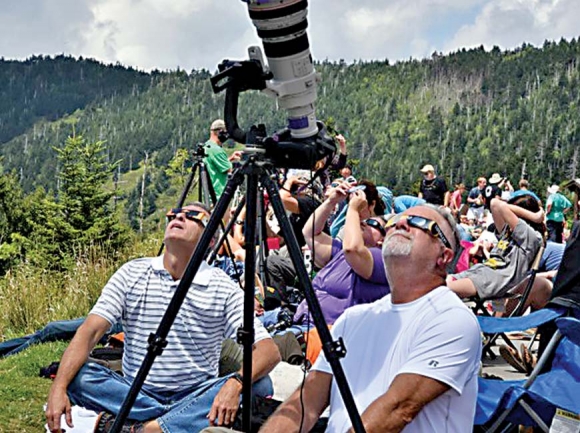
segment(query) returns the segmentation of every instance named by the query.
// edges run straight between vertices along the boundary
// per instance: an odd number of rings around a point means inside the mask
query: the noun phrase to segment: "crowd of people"
[[[462,300],[469,298],[498,300],[523,290],[526,274],[537,255],[543,251],[543,272],[536,279],[528,304],[535,309],[543,308],[550,296],[552,280],[561,260],[565,235],[565,215],[571,204],[555,185],[550,187],[545,205],[523,178],[515,191],[509,180],[496,173],[478,178],[470,191],[460,182],[452,192],[430,163],[423,166],[419,195],[394,196],[390,190],[367,179],[357,179],[347,161],[346,139],[337,136],[340,152],[329,165],[338,175],[333,179],[329,173],[312,183],[309,172],[291,169],[280,173],[280,195],[294,234],[313,272],[311,284],[333,338],[343,340],[348,350],[341,362],[367,431],[471,431],[475,410],[481,354],[481,333],[475,316]],[[237,283],[245,256],[267,246],[263,281],[257,276],[252,374],[253,392],[262,398],[274,394],[269,374],[282,359],[288,339],[304,349],[305,364],[310,370],[304,382],[263,425],[263,432],[309,431],[329,406],[328,431],[345,433],[352,426],[303,294],[304,286],[287,251],[288,234],[282,233],[266,197],[263,211],[266,237],[261,245],[245,236],[245,209],[238,213],[222,257],[214,264],[202,263],[167,338],[167,346],[155,362],[122,430],[128,432],[195,432],[211,426],[232,427],[237,415],[242,391],[242,366],[223,375],[219,367],[225,343],[234,344],[243,313],[243,292]],[[212,210],[198,201],[167,213],[163,256],[137,259],[122,266],[110,279],[93,309],[79,327],[63,356],[48,398],[46,417],[50,432],[64,431],[60,416],[72,427],[71,406],[75,404],[100,413],[95,432],[108,432],[147,351],[147,337],[155,330],[180,281],[210,217]],[[206,149],[206,164],[218,198],[240,153],[228,154],[222,147],[227,138],[225,123],[218,119],[212,123]],[[112,326],[121,324],[124,334],[123,376],[87,360],[89,353]],[[283,344],[275,337],[286,335]]]

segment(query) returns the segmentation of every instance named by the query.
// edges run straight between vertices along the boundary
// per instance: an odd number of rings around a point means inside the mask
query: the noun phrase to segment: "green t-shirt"
[[[212,140],[208,140],[204,146],[206,154],[206,158],[204,158],[204,164],[205,162],[217,199],[221,196],[227,182],[228,174],[232,167],[232,165],[228,158],[227,154],[224,149]]]
[[[550,212],[546,216],[547,220],[558,222],[564,222],[564,210],[571,207],[571,203],[566,197],[559,193],[555,193],[550,195],[547,201],[547,206],[551,204],[551,208]]]

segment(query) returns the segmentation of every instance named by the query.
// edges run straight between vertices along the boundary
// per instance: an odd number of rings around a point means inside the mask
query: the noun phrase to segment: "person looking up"
[[[420,433],[441,431],[456,433],[471,432],[477,397],[477,382],[481,353],[480,329],[475,316],[445,285],[445,278],[459,243],[453,218],[448,211],[427,204],[409,209],[389,220],[382,253],[391,293],[375,302],[351,307],[336,321],[331,331],[334,339],[342,338],[347,352],[341,363],[366,431]],[[303,386],[295,391],[268,420],[260,432],[267,433],[296,431],[303,421],[303,431],[309,431],[326,408],[330,406],[327,432],[347,432],[352,426],[328,361],[322,353],[308,375]]]
[[[447,285],[462,298],[477,296],[481,299],[497,299],[513,293],[521,293],[526,285],[525,278],[543,242],[543,234],[545,230],[543,222],[544,214],[537,201],[530,195],[512,198],[509,202],[505,202],[498,198],[492,198],[491,203],[491,211],[496,229],[500,235],[497,243],[490,253],[490,258],[480,264],[474,266],[463,272],[448,277]],[[548,301],[551,291],[551,285],[548,280],[536,276],[533,287],[526,304],[534,309],[542,308]]]
[[[67,426],[72,427],[71,403],[100,413],[95,432],[109,431],[147,352],[147,341],[150,334],[155,332],[196,248],[210,214],[202,203],[193,203],[182,208],[169,211],[164,240],[165,253],[159,257],[135,259],[122,266],[109,280],[95,305],[63,354],[56,377],[50,389],[45,415],[50,432],[60,432],[64,430],[60,423],[61,415],[65,414]],[[241,378],[242,371],[218,378],[218,367],[222,341],[235,337],[243,318],[243,291],[222,271],[203,262],[194,278],[184,301],[167,336],[167,345],[161,355],[157,357],[129,414],[123,431],[164,432],[198,431],[210,425],[229,425],[234,421],[238,408],[242,389]],[[89,353],[107,330],[117,321],[121,321],[124,333],[123,377],[96,363],[86,363]],[[272,391],[267,375],[280,360],[279,351],[260,322],[256,318],[252,373],[252,381],[269,395]]]

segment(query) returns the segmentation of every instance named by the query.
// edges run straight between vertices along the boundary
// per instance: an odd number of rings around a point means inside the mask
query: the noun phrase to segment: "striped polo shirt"
[[[243,321],[243,291],[222,271],[203,262],[200,267],[170,330],[167,337],[168,343],[161,356],[156,358],[144,384],[158,391],[179,391],[187,389],[217,376],[222,341],[226,338],[234,338]],[[124,375],[131,379],[135,377],[147,352],[149,334],[155,333],[180,281],[175,281],[163,265],[163,256],[152,258],[141,258],[126,263],[108,281],[91,313],[101,316],[113,324],[121,319],[125,336],[124,341],[123,368]],[[270,337],[259,320],[254,319],[255,342]]]

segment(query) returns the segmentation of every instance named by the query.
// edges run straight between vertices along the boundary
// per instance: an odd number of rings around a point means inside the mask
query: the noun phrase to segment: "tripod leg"
[[[200,162],[200,173],[199,196],[201,201],[207,205],[205,206],[211,207],[212,204],[216,204],[217,200],[214,188],[204,163]]]
[[[116,433],[120,431],[151,368],[156,357],[162,353],[167,343],[167,336],[181,306],[186,297],[193,280],[204,258],[213,238],[215,232],[217,231],[236,189],[244,179],[241,171],[230,178],[222,195],[201,237],[171,300],[163,316],[156,332],[151,334],[148,339],[149,345],[141,366],[135,377],[118,415],[110,431]],[[253,308],[251,314],[253,315]]]
[[[190,169],[190,174],[183,189],[180,197],[176,206],[178,208],[182,207],[188,194],[194,179],[196,171],[199,165],[197,162],[192,165],[191,171]],[[158,251],[157,256],[161,255],[164,249],[164,243],[162,243]]]
[[[346,352],[342,340],[334,342],[325,321],[318,301],[314,293],[310,279],[303,260],[301,251],[284,209],[277,186],[266,174],[262,179],[262,183],[266,185],[271,203],[281,228],[291,258],[299,279],[303,284],[305,297],[316,328],[322,342],[322,349],[332,369],[334,378],[335,379],[355,432],[365,432],[364,427],[339,359],[345,356]]]
[[[257,262],[260,281],[264,284],[266,281],[266,258],[268,255],[267,237],[265,208],[264,189],[260,187],[259,191],[258,204],[258,240],[259,238],[258,247],[258,257]]]
[[[244,303],[244,319],[242,329],[238,331],[238,342],[242,344],[244,349],[243,358],[243,382],[242,409],[242,424],[244,432],[251,432],[251,404],[252,398],[251,394],[252,384],[252,347],[254,340],[254,313],[255,259],[256,255],[252,247],[246,254],[245,266]],[[245,230],[246,244],[252,246],[255,238],[257,211],[258,177],[254,172],[247,175],[246,216]]]

